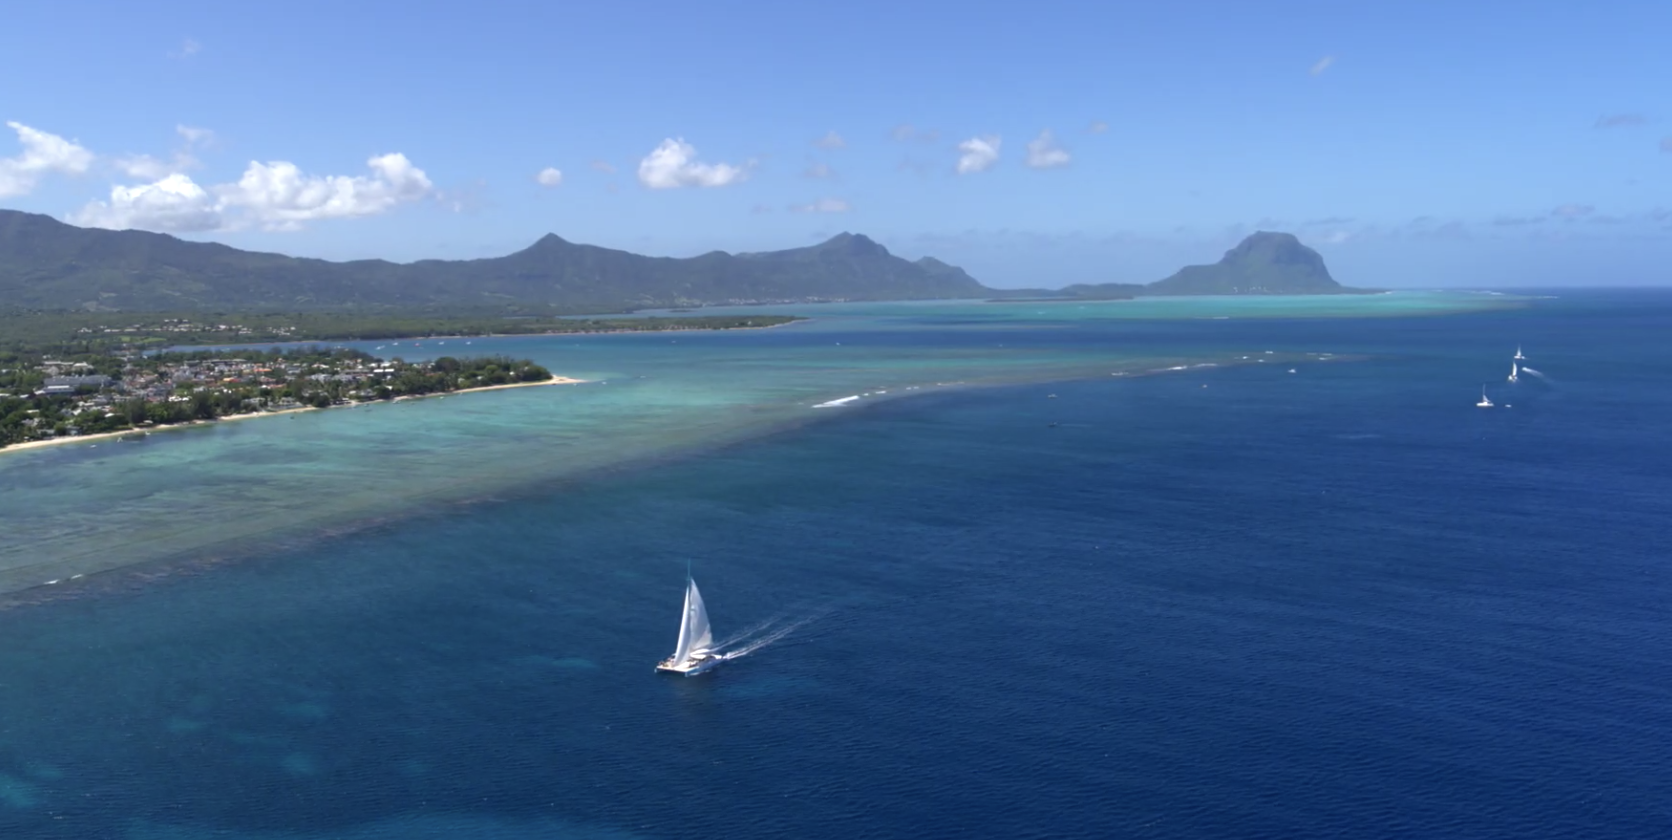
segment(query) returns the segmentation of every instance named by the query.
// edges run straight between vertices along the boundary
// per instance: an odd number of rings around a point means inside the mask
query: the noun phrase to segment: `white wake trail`
[[[722,651],[721,655],[727,660],[740,658],[749,655],[785,638],[798,629],[823,616],[828,610],[809,615],[780,626],[773,626],[780,620],[775,618],[761,624],[725,644],[742,644],[734,650]],[[722,648],[727,645],[721,645],[716,647]]]
[[[1531,368],[1524,366],[1520,368],[1520,372],[1530,374],[1545,380],[1546,381],[1554,381],[1541,372]]]

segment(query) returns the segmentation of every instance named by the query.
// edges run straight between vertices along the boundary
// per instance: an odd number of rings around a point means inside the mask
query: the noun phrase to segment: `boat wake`
[[[715,649],[721,658],[728,660],[738,659],[751,654],[782,640],[798,629],[822,617],[829,610],[824,610],[785,623],[785,617],[781,615],[752,626],[716,645]]]
[[[1522,366],[1519,370],[1523,373],[1529,374],[1540,378],[1548,382],[1552,381],[1544,374],[1536,370],[1529,367]]]

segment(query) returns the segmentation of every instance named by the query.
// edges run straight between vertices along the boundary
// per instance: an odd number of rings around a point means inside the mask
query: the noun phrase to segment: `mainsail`
[[[707,653],[713,645],[712,633],[702,597],[693,579],[689,579],[682,621],[677,644],[672,660],[675,666],[687,663],[694,654]]]

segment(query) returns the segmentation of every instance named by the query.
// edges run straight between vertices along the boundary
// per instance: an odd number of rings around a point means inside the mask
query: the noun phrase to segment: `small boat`
[[[697,586],[688,573],[686,597],[678,639],[673,655],[657,664],[656,671],[693,676],[716,666],[726,658],[713,650],[713,637],[704,602]]]
[[[1477,407],[1488,408],[1494,405],[1487,396],[1484,386],[1483,385],[1481,400],[1475,404]]]
[[[1519,368],[1518,363],[1512,361],[1512,370],[1507,379],[1508,382],[1513,383],[1518,382]]]
[[[1518,344],[1517,350],[1513,358],[1513,359],[1518,360],[1523,360],[1526,358],[1523,354],[1521,347]]]

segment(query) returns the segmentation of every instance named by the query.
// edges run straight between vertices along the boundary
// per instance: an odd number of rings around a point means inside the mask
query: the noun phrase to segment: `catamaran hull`
[[[657,672],[679,674],[690,677],[712,669],[724,661],[724,657],[713,657],[699,662],[676,666],[665,664],[658,664],[656,668]]]

